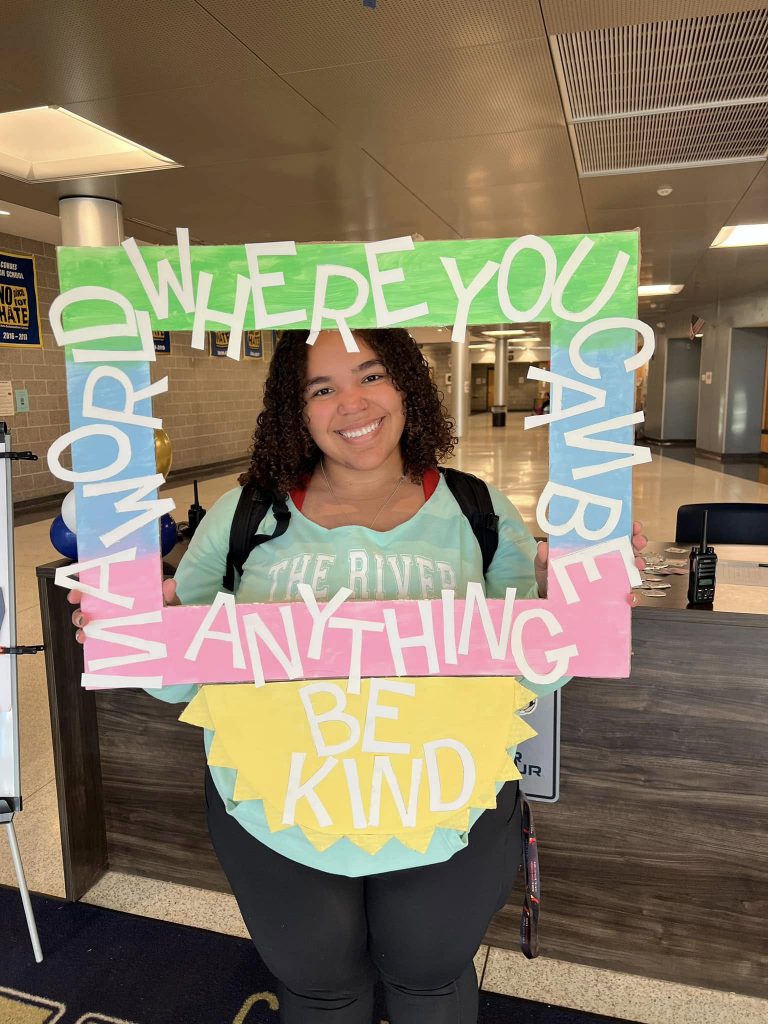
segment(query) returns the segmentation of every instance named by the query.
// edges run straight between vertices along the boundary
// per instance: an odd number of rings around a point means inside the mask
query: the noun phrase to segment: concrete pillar
[[[452,342],[452,356],[451,365],[452,379],[451,402],[451,414],[455,423],[456,434],[460,440],[467,434],[470,400],[470,356],[468,340],[466,339],[460,343]]]
[[[504,427],[506,423],[507,397],[508,387],[508,343],[506,337],[498,337],[495,343],[494,401],[492,408],[492,422],[494,427]]]
[[[124,238],[122,207],[120,203],[113,199],[79,195],[63,197],[59,201],[59,211],[62,234],[62,246],[118,246]]]

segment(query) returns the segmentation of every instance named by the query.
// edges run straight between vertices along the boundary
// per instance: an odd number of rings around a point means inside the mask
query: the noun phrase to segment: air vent
[[[768,103],[673,112],[575,123],[573,127],[583,175],[657,168],[679,167],[717,163],[738,162],[748,159],[762,158],[768,146]]]
[[[580,173],[585,176],[655,168],[671,168],[764,159],[768,150],[768,10],[763,9],[706,17],[617,27],[553,37],[553,48]]]

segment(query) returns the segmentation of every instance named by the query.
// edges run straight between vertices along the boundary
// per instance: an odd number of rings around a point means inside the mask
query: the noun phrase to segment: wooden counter
[[[742,610],[765,605],[768,588],[719,588],[714,611],[684,609],[685,577],[670,577],[674,585],[665,599],[647,599],[633,614],[633,668],[629,681],[573,680],[563,692],[560,803],[535,806],[543,877],[541,952],[546,956],[648,976],[765,997],[768,966],[768,615]],[[74,639],[65,592],[52,583],[56,563],[38,568],[67,895],[76,900],[109,868],[208,888],[227,888],[207,838],[202,785],[204,758],[199,730],[178,723],[179,706],[167,705],[139,691],[85,692],[78,687],[83,655]],[[491,924],[487,940],[498,946],[518,948],[520,901],[517,893]],[[721,559],[743,556],[768,563],[768,549],[717,549]]]

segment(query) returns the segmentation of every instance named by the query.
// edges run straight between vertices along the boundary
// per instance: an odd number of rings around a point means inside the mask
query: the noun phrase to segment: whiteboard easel
[[[15,603],[15,573],[11,460],[20,457],[37,458],[26,453],[11,453],[10,433],[5,422],[0,421],[0,646],[4,651],[0,656],[0,822],[7,834],[14,868],[36,962],[41,962],[43,957],[13,822],[14,814],[22,809],[19,752],[18,690]]]

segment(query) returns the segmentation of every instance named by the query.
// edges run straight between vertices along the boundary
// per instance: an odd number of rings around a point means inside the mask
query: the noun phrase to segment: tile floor
[[[768,1019],[768,1001],[657,981],[541,958],[531,964],[512,951],[482,947],[475,960],[483,988],[649,1024],[762,1024]],[[55,785],[43,657],[39,655],[19,659],[19,691],[23,809],[15,823],[28,883],[33,891],[61,896],[64,891],[59,839]],[[652,462],[634,471],[634,515],[643,521],[649,538],[662,540],[674,537],[675,513],[680,504],[698,501],[768,501],[768,483],[742,477],[715,463],[704,465],[658,453]],[[492,428],[489,415],[471,417],[467,439],[462,442],[454,464],[494,482],[513,499],[531,529],[535,530],[535,503],[547,479],[546,432],[522,430],[522,414],[510,414],[505,431]],[[109,872],[85,897],[90,903],[238,935],[246,934],[231,896]],[[49,519],[18,526],[15,532],[16,558],[18,643],[36,643],[41,637],[35,566],[58,557],[48,540]],[[200,481],[200,501],[207,508],[234,483],[235,472]],[[192,497],[191,484],[167,490],[176,501],[178,519],[184,519]],[[0,841],[0,884],[14,884],[13,870],[6,844]]]

